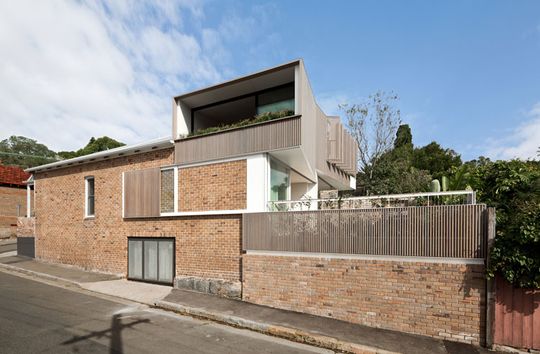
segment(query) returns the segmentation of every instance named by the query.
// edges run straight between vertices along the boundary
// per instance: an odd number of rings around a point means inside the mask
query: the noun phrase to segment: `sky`
[[[465,161],[484,155],[493,159],[536,158],[540,142],[540,1],[480,1],[235,1],[231,0],[133,1],[18,1],[0,1],[0,140],[18,134],[35,139],[56,151],[80,149],[93,136],[108,136],[129,144],[170,135],[172,114],[171,97],[187,91],[237,77],[298,58],[303,58],[317,100],[327,114],[339,114],[337,104],[361,102],[379,90],[396,93],[403,123],[411,124],[415,146],[421,146],[434,141],[461,154]]]

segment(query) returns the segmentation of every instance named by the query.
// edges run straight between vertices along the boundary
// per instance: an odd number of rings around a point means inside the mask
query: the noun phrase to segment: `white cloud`
[[[350,104],[357,103],[363,100],[359,98],[353,98],[343,93],[323,93],[317,96],[317,101],[320,107],[325,114],[332,116],[343,116],[343,115],[339,108],[339,105],[344,104]]]
[[[233,43],[238,37],[244,42],[258,39],[246,37],[245,32],[254,33],[249,27],[259,24],[247,15],[241,22],[237,16],[232,23],[225,18],[214,28],[204,23],[203,2],[195,0],[146,2],[132,0],[105,2],[89,1],[75,2],[56,0],[38,1],[0,1],[0,120],[0,140],[12,135],[22,135],[36,139],[55,150],[77,149],[85,145],[90,137],[106,135],[130,144],[171,134],[171,97],[184,91],[219,81],[234,72],[228,64],[235,61],[223,42]]]
[[[510,159],[514,158],[527,159],[533,159],[538,157],[537,153],[540,146],[540,103],[538,103],[526,114],[528,120],[516,127],[508,136],[500,138],[492,139],[488,142],[487,156],[497,159]]]

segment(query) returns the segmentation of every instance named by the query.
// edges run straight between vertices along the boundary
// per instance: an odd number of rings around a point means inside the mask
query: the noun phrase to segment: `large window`
[[[172,213],[177,211],[177,168],[169,168],[160,170],[160,213],[163,214]]]
[[[282,111],[294,111],[295,107],[294,94],[294,84],[278,88],[262,93],[257,96],[257,114],[272,112],[272,113]]]
[[[85,180],[85,217],[93,217],[95,214],[95,182],[94,177],[86,177]]]
[[[275,201],[290,200],[290,170],[280,163],[274,160],[270,160],[270,201]]]
[[[260,114],[282,112],[293,115],[295,108],[295,100],[294,83],[287,84],[244,95],[203,106],[192,108],[192,122],[191,133],[213,127],[223,127],[227,126],[232,127],[238,122],[251,119]]]

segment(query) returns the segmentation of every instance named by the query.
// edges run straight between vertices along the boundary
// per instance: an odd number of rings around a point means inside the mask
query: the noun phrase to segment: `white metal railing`
[[[448,205],[471,204],[476,204],[476,192],[471,190],[464,190],[460,191],[432,192],[400,194],[369,196],[340,198],[318,199],[312,199],[308,198],[299,200],[283,201],[269,201],[267,207],[269,211],[299,211],[329,209],[358,209],[375,208],[394,207],[417,206]]]

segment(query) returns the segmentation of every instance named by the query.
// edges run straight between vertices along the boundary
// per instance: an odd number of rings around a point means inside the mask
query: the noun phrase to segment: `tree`
[[[380,91],[368,98],[365,102],[358,104],[346,104],[338,106],[346,116],[348,129],[356,141],[358,148],[358,163],[359,171],[363,173],[370,179],[372,178],[372,172],[379,158],[386,152],[392,148],[395,134],[401,121],[400,114],[400,110],[395,107],[395,104],[398,99],[397,95],[390,93],[390,94]]]
[[[76,151],[62,151],[57,154],[64,159],[72,158],[86,155],[97,152],[119,147],[125,145],[124,143],[120,142],[106,136],[96,139],[92,136],[91,138],[86,146]]]
[[[443,149],[438,143],[434,141],[423,147],[414,150],[413,159],[413,166],[418,169],[429,171],[433,178],[440,179],[444,176],[448,176],[451,172],[452,168],[459,167],[462,163],[460,155],[451,149]]]
[[[379,157],[377,161],[365,170],[360,172],[357,176],[357,187],[356,194],[364,195],[375,194],[393,194],[410,193],[428,191],[430,182],[432,178],[428,171],[415,168],[412,164],[413,151],[412,136],[409,125],[400,125],[397,130],[393,149],[386,152]]]
[[[22,168],[27,168],[53,162],[57,160],[57,156],[56,153],[43,144],[38,143],[36,140],[31,139],[21,136],[12,136],[7,139],[0,141],[0,159],[3,164],[20,166]]]
[[[374,165],[373,170],[367,171],[373,178],[365,178],[366,174],[360,172],[357,177],[357,187],[356,194],[365,195],[378,195],[423,192],[427,192],[432,178],[429,172],[412,167],[409,160],[400,155],[393,150],[379,159],[378,163]]]
[[[394,149],[401,148],[406,148],[411,150],[413,149],[412,134],[410,126],[407,124],[403,124],[398,127],[398,129],[396,133],[396,137],[394,143]]]

